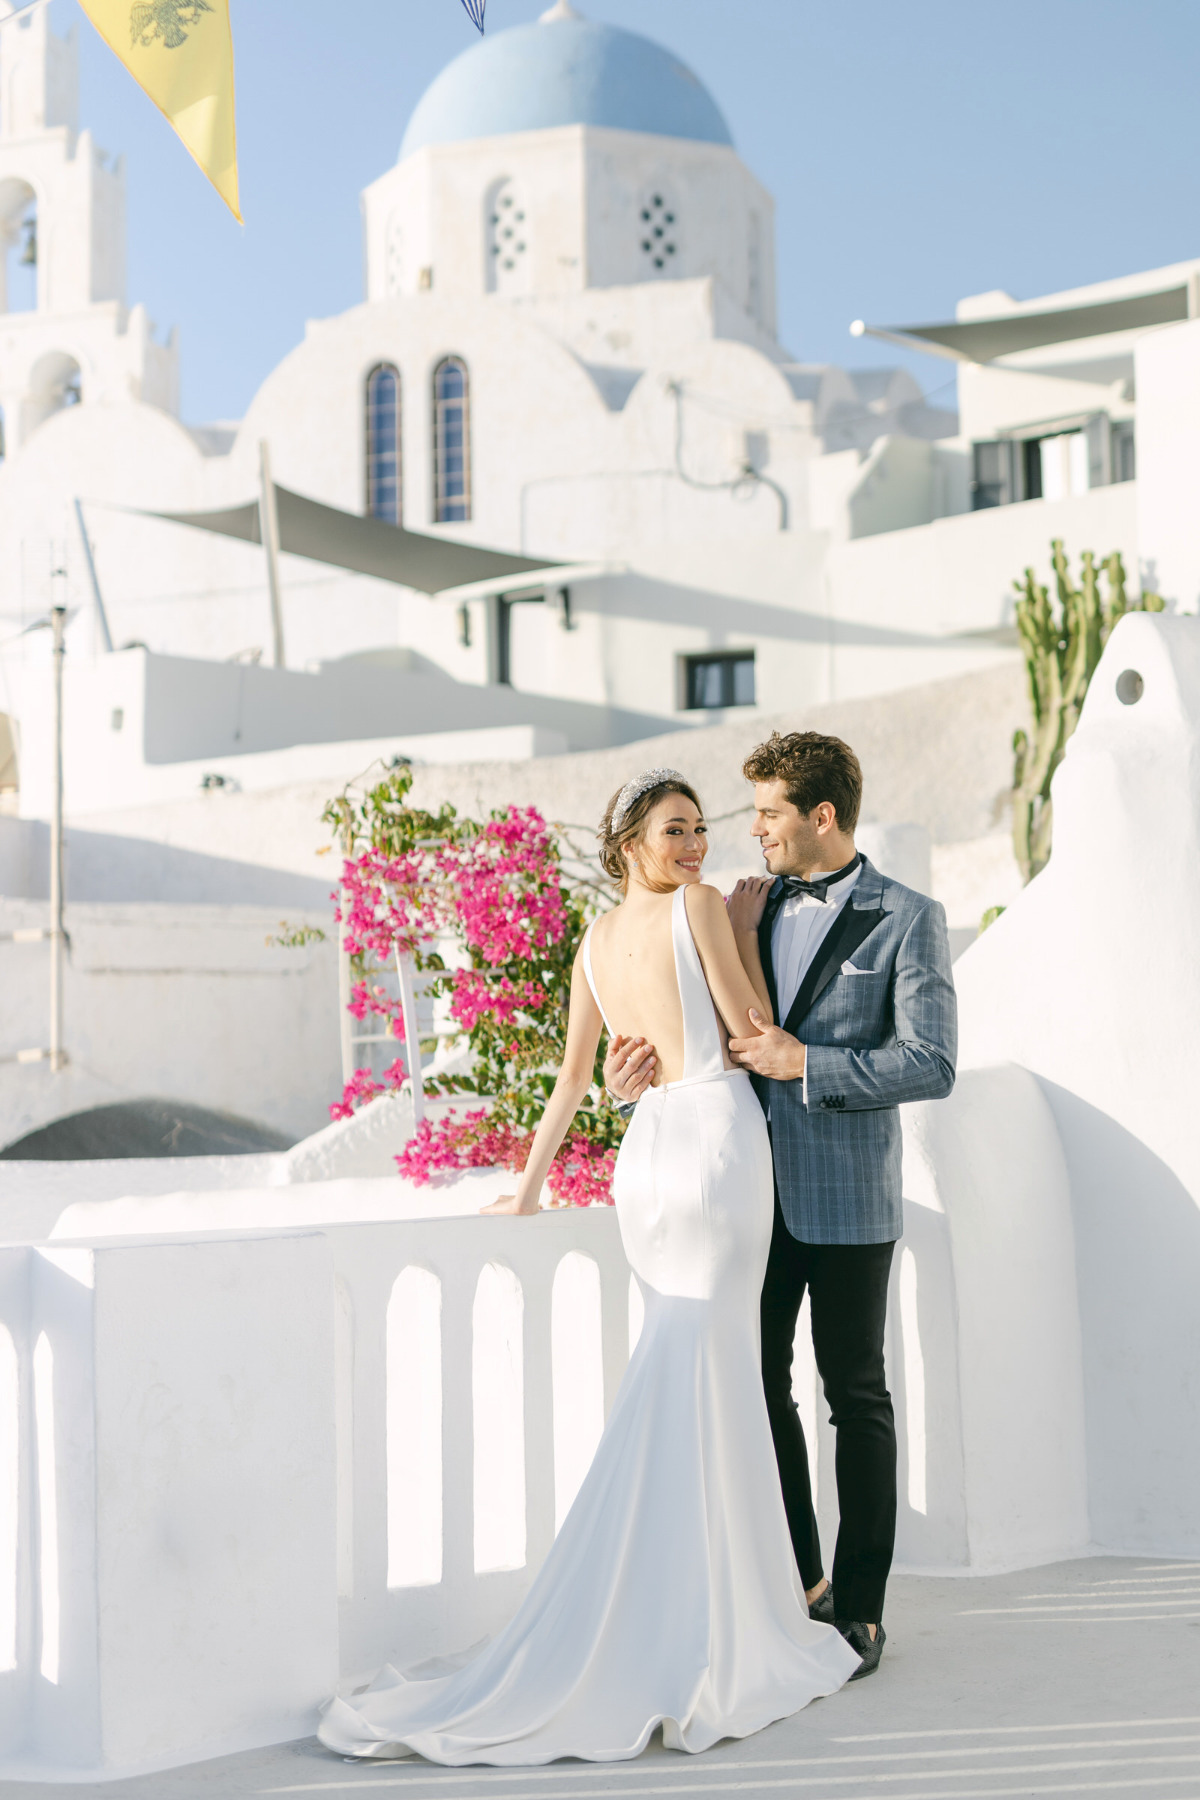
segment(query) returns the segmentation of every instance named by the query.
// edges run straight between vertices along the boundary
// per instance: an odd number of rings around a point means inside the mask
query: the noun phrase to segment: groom
[[[896,1438],[883,1354],[889,1271],[902,1226],[900,1103],[945,1097],[955,1082],[956,1009],[944,912],[941,905],[881,874],[854,847],[863,777],[854,752],[838,738],[804,732],[773,736],[749,755],[742,772],[754,785],[754,823],[769,877],[739,883],[728,905],[735,933],[756,932],[777,1024],[729,1045],[734,1058],[750,1071],[770,1124],[776,1183],[775,1219],[761,1308],[764,1387],[791,1536],[812,1616],[838,1627],[863,1660],[854,1680],[877,1669],[885,1642],[882,1614],[896,1521]],[[840,1519],[830,1584],[824,1576],[805,1440],[791,1389],[793,1339],[806,1290],[809,1295],[815,1356],[836,1434],[836,1474]],[[637,1100],[653,1076],[654,1047],[617,1038],[605,1062],[606,1085],[622,1101]]]

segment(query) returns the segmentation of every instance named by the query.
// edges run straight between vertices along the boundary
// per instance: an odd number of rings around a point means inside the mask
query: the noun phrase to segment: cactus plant
[[[1013,822],[1014,853],[1026,883],[1045,867],[1051,854],[1052,824],[1051,781],[1079,719],[1086,692],[1116,620],[1129,611],[1163,611],[1162,597],[1147,591],[1132,600],[1126,593],[1126,576],[1119,550],[1112,552],[1099,567],[1092,551],[1083,551],[1079,585],[1073,582],[1062,539],[1050,544],[1057,594],[1057,609],[1030,567],[1014,586],[1017,592],[1016,622],[1026,666],[1033,732],[1020,729],[1014,733]],[[1101,597],[1101,567],[1107,580],[1107,597]]]

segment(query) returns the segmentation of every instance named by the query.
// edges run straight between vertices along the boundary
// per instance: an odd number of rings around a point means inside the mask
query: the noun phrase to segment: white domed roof
[[[576,16],[566,0],[560,0],[540,21],[486,37],[448,65],[426,91],[412,115],[401,146],[401,159],[422,147],[573,124],[583,124],[725,145],[733,142],[718,105],[694,74],[667,49],[637,34]]]

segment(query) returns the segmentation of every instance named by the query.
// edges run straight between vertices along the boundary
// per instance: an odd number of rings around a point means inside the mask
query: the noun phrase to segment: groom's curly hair
[[[851,835],[857,824],[862,800],[863,776],[857,756],[842,739],[812,731],[783,734],[775,733],[752,751],[743,764],[743,776],[754,783],[783,779],[788,800],[806,817],[823,801],[833,805],[840,831]]]

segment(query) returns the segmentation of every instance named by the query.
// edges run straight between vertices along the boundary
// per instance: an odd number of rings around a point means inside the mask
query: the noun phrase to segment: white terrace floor
[[[537,1770],[445,1770],[422,1763],[349,1765],[310,1740],[120,1782],[66,1786],[0,1782],[0,1800],[77,1800],[85,1792],[113,1800],[307,1800],[353,1800],[376,1792],[398,1800],[467,1800],[482,1793],[503,1800],[585,1800],[600,1795],[632,1800],[663,1796],[797,1795],[800,1800],[996,1800],[1001,1796],[1108,1795],[1200,1800],[1200,1564],[1104,1557],[993,1578],[960,1579],[896,1577],[889,1595],[887,1652],[877,1675],[750,1739],[695,1757],[665,1752],[654,1743],[638,1762],[612,1765],[561,1763]]]

